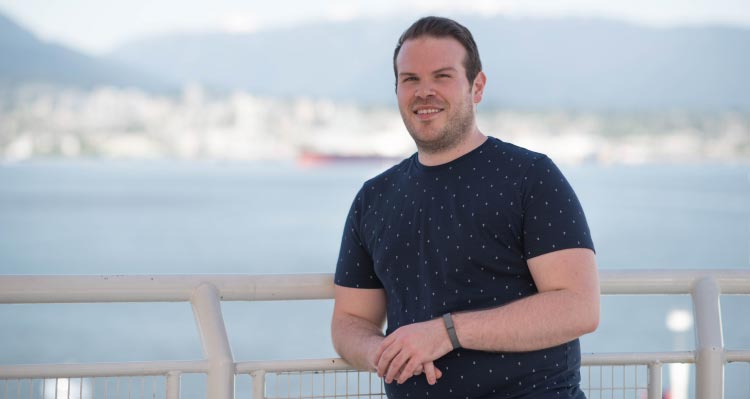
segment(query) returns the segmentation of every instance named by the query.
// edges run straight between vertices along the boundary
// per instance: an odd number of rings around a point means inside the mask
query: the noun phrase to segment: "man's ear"
[[[476,105],[481,102],[483,95],[483,91],[485,87],[486,83],[486,76],[481,70],[477,75],[473,83],[473,101]]]

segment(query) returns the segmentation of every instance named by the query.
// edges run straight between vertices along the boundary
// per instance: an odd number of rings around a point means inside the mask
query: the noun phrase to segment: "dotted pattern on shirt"
[[[335,278],[336,285],[358,288],[383,288],[387,299],[387,335],[401,326],[432,319],[449,312],[498,306],[535,294],[537,290],[526,263],[527,259],[566,248],[594,248],[584,214],[575,193],[554,163],[544,155],[489,137],[479,148],[449,163],[432,167],[421,165],[416,154],[365,183],[356,196],[346,221]],[[386,392],[393,398],[584,398],[579,388],[580,348],[576,341],[540,351],[517,353],[492,353],[462,349],[453,351],[434,362],[444,375],[435,386],[429,386],[423,376],[412,378],[402,385],[386,384]]]

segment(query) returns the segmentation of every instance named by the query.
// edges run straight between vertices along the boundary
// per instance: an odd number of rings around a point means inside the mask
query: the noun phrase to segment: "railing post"
[[[648,399],[662,399],[662,363],[657,361],[648,364],[648,388],[647,395]]]
[[[179,399],[180,395],[180,386],[181,372],[169,372],[166,378],[167,382],[166,389],[166,399]]]
[[[695,321],[695,327],[697,351],[696,362],[696,398],[724,399],[724,347],[720,303],[721,288],[714,277],[709,276],[698,280],[693,288],[692,293]]]
[[[264,370],[259,370],[252,373],[253,392],[252,399],[265,399],[265,374],[266,374]]]
[[[191,298],[192,305],[199,331],[204,353],[209,362],[210,368],[207,381],[207,397],[213,399],[234,399],[234,390],[235,366],[224,323],[221,310],[221,302],[218,290],[211,284],[203,283],[196,289]]]

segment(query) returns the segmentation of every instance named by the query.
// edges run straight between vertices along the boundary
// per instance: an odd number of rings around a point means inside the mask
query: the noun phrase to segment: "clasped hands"
[[[370,358],[373,368],[377,370],[378,376],[384,378],[386,383],[390,383],[395,380],[398,384],[403,384],[408,379],[424,372],[429,384],[433,386],[442,375],[442,371],[435,367],[433,361],[452,351],[452,346],[442,319],[434,319],[428,321],[406,325],[399,328],[383,339]]]

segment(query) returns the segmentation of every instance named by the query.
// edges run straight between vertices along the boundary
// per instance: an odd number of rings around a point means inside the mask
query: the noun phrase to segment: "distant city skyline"
[[[641,0],[603,2],[591,0],[539,0],[531,2],[520,0],[483,0],[464,2],[441,0],[384,0],[379,2],[339,0],[316,2],[293,0],[260,1],[222,0],[207,1],[169,0],[152,1],[142,0],[117,1],[75,0],[0,0],[0,11],[30,29],[42,39],[62,44],[90,54],[105,54],[120,44],[143,37],[176,32],[250,32],[318,21],[342,21],[360,18],[374,18],[390,16],[415,16],[428,14],[451,15],[469,14],[490,16],[503,15],[511,17],[587,17],[617,19],[653,26],[720,24],[750,27],[750,3],[746,0],[664,0],[657,2]]]

